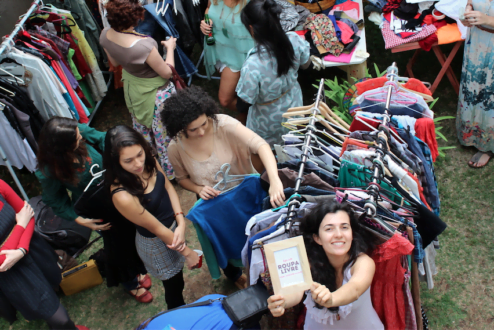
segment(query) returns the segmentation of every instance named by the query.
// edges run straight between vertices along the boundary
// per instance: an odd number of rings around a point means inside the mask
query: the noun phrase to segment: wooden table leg
[[[431,88],[431,91],[433,94],[445,73],[450,69],[450,65],[453,59],[460,47],[462,41],[458,41],[455,45],[452,50],[448,56],[445,61],[445,56],[440,49],[439,46],[433,46],[432,48],[442,67],[433,84]],[[454,89],[457,94],[459,94],[459,85],[458,81],[454,75],[454,72],[450,72],[450,74],[448,74],[448,78]]]
[[[347,81],[352,84],[356,81],[355,80],[350,78],[354,78],[358,80],[366,77],[367,65],[365,60],[363,63],[359,64],[349,65],[345,66],[345,70],[347,73]]]
[[[414,74],[413,73],[412,68],[415,63],[417,58],[421,51],[421,49],[417,49],[412,57],[407,64],[407,71],[408,75],[410,78],[414,78]]]

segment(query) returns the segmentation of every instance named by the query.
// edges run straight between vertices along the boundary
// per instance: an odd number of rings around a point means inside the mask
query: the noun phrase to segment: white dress
[[[355,301],[347,305],[340,306],[338,314],[332,313],[326,308],[319,309],[315,307],[315,303],[312,298],[309,290],[307,296],[304,301],[307,311],[304,328],[306,330],[338,329],[353,330],[384,330],[384,326],[372,305],[370,294],[370,287]],[[348,266],[344,272],[343,285],[347,283],[351,277],[351,266]],[[340,319],[338,321],[338,315]]]

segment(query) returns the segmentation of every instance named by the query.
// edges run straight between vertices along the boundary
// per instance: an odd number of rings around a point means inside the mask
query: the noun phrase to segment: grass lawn
[[[482,169],[470,169],[466,163],[476,151],[472,148],[464,148],[457,143],[455,120],[442,121],[442,131],[449,142],[439,141],[440,146],[453,146],[457,148],[445,151],[446,157],[439,157],[435,164],[435,168],[441,200],[441,218],[448,224],[448,228],[439,238],[441,246],[436,258],[438,273],[434,278],[435,287],[431,291],[423,284],[421,290],[423,306],[428,316],[430,329],[494,329],[494,297],[492,263],[494,259],[494,241],[492,237],[494,215],[494,186],[493,163]],[[105,284],[69,297],[61,296],[61,300],[76,324],[83,324],[93,329],[131,329],[147,318],[165,309],[164,290],[159,280],[154,280],[151,291],[155,298],[151,304],[139,304],[120,288],[107,288]],[[218,280],[211,280],[205,264],[201,270],[185,271],[186,282],[185,298],[188,303],[210,293],[229,294],[237,289],[223,277]],[[381,71],[395,61],[402,75],[411,52],[392,54],[384,49],[384,44],[379,28],[367,21],[367,47],[371,56],[368,61],[369,72],[374,73],[373,66],[375,62]],[[121,123],[130,124],[130,119],[123,100],[123,93],[112,89],[92,124],[97,129],[104,130]],[[456,116],[457,96],[445,76],[434,96],[440,98],[434,107],[436,117],[447,115]],[[432,82],[441,67],[433,53],[422,52],[413,70],[418,79]],[[345,78],[345,74],[337,69],[326,69],[325,71],[300,74],[300,82],[304,91],[304,104],[310,103],[316,90],[310,86],[319,78],[332,78],[336,75]],[[49,329],[43,321],[26,322],[19,313],[19,321],[10,326],[0,319],[0,329]],[[17,172],[29,196],[33,197],[40,193],[35,176],[23,170]],[[176,186],[184,211],[188,210],[196,200],[194,195]],[[194,83],[203,87],[217,99],[218,81],[194,79]],[[193,226],[189,221],[187,235],[189,246],[200,248]],[[458,79],[461,71],[462,47],[452,64]],[[87,257],[102,247],[101,240],[79,258],[82,263]],[[15,187],[5,167],[1,167],[0,177]],[[445,45],[443,50],[446,54],[453,47]]]

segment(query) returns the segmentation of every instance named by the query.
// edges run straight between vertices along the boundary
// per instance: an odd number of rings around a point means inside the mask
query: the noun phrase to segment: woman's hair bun
[[[264,9],[269,11],[272,15],[279,16],[277,15],[281,14],[282,10],[281,6],[279,6],[275,0],[265,0],[264,5],[263,4]]]

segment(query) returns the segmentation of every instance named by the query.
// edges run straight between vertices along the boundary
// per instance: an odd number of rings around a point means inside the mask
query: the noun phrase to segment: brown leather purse
[[[172,65],[167,63],[170,68],[172,71],[172,75],[170,79],[174,84],[176,89],[177,90],[181,90],[186,88],[187,86],[184,81],[180,76],[176,70]]]

